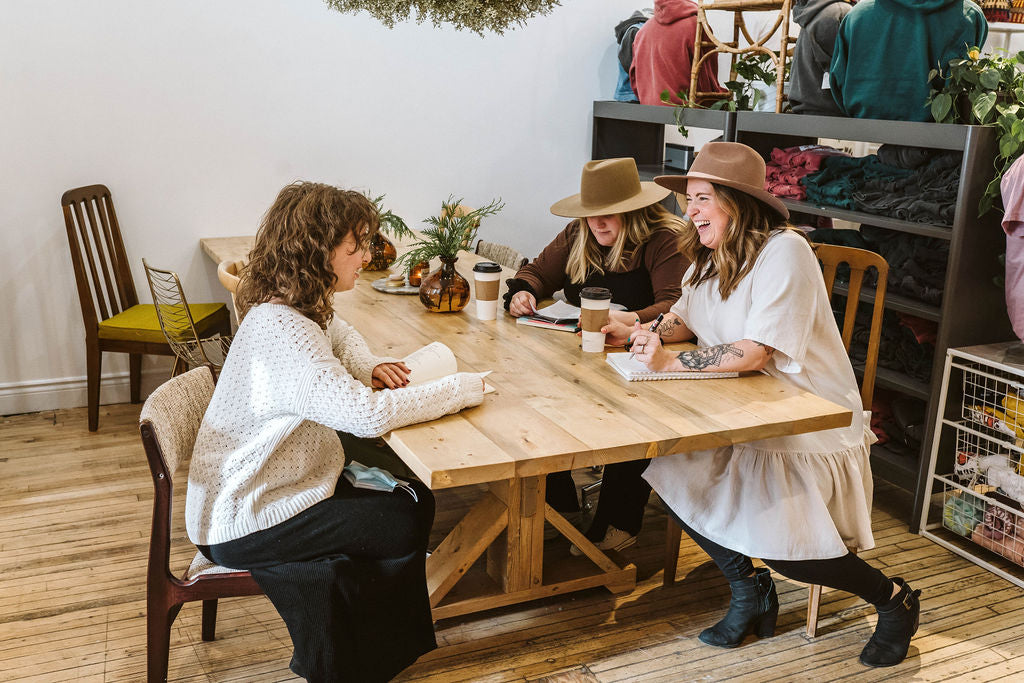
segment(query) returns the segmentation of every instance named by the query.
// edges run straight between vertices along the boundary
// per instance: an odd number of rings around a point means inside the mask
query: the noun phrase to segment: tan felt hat
[[[755,150],[744,144],[733,142],[709,142],[700,149],[687,173],[683,175],[668,175],[655,177],[655,183],[672,191],[685,193],[688,179],[697,179],[727,186],[747,194],[763,202],[779,213],[785,219],[789,219],[789,211],[780,199],[765,190],[766,169],[764,160]]]
[[[578,218],[623,213],[655,204],[668,196],[669,191],[651,182],[640,182],[635,160],[631,158],[616,158],[586,162],[581,175],[580,193],[565,198],[550,206],[551,213],[558,216]]]

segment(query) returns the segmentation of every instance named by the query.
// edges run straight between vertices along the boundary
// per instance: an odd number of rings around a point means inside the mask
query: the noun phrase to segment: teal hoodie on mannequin
[[[987,37],[988,25],[979,6],[970,0],[861,0],[847,15],[841,24],[830,69],[830,83],[833,96],[843,114],[849,117],[915,121],[932,121],[926,103],[930,90],[927,78],[928,71],[940,65],[946,70],[951,59],[965,56],[970,47],[983,45]]]

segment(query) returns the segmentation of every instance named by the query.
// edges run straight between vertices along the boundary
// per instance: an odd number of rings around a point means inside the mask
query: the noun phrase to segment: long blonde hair
[[[242,271],[235,298],[239,321],[255,305],[279,298],[325,329],[333,316],[333,295],[337,277],[331,264],[332,254],[350,233],[356,238],[357,249],[365,247],[379,226],[378,210],[374,202],[359,192],[340,189],[326,184],[297,181],[283,188],[262,219],[248,263]]]
[[[663,228],[669,229],[681,235],[684,227],[683,220],[670,212],[658,203],[619,215],[622,227],[614,243],[610,248],[606,255],[589,228],[586,218],[579,218],[575,220],[576,234],[567,259],[566,272],[571,282],[581,284],[594,272],[603,274],[605,270],[618,271],[623,270],[637,248],[646,242],[654,231]]]
[[[715,197],[723,210],[730,218],[721,242],[717,249],[710,249],[701,244],[698,233],[692,222],[688,222],[680,242],[680,250],[694,265],[692,276],[683,284],[695,286],[718,275],[721,298],[726,299],[734,291],[740,281],[750,272],[763,246],[773,232],[780,229],[794,230],[798,234],[803,235],[766,204],[748,194],[723,185],[711,183]]]

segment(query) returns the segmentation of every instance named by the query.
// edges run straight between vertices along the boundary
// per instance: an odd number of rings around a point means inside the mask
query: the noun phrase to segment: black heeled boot
[[[866,666],[875,667],[895,666],[903,661],[906,657],[911,639],[918,629],[920,612],[920,590],[912,590],[903,579],[895,577],[891,580],[900,587],[899,593],[884,605],[876,607],[878,615],[878,620],[875,631],[860,655],[860,662]]]
[[[704,643],[718,647],[734,648],[740,645],[747,634],[753,632],[760,638],[773,637],[779,609],[779,602],[774,583],[767,568],[758,568],[753,576],[730,582],[732,595],[729,608],[725,617],[714,626],[701,632],[698,638]]]

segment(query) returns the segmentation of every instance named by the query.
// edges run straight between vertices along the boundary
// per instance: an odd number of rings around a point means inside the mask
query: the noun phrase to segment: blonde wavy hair
[[[718,248],[713,250],[701,244],[698,232],[690,220],[680,242],[680,250],[694,265],[693,273],[685,285],[695,286],[719,275],[719,288],[723,301],[733,292],[742,278],[750,272],[763,246],[773,232],[780,229],[792,230],[801,236],[805,236],[783,219],[781,215],[763,202],[745,193],[727,186],[711,183],[717,201],[730,220]]]
[[[604,273],[606,268],[614,272],[623,270],[637,248],[646,242],[654,231],[665,227],[680,235],[684,228],[683,220],[667,210],[660,204],[656,203],[643,208],[625,213],[619,214],[622,228],[606,255],[589,228],[586,218],[579,218],[575,220],[576,234],[567,259],[566,272],[571,282],[581,285],[593,272]]]
[[[325,329],[333,316],[332,302],[337,278],[331,264],[332,254],[350,233],[355,237],[358,249],[365,248],[379,227],[378,209],[372,200],[359,192],[341,189],[321,183],[295,182],[282,189],[273,204],[262,218],[248,263],[241,273],[235,299],[239,321],[254,306],[278,298]]]

